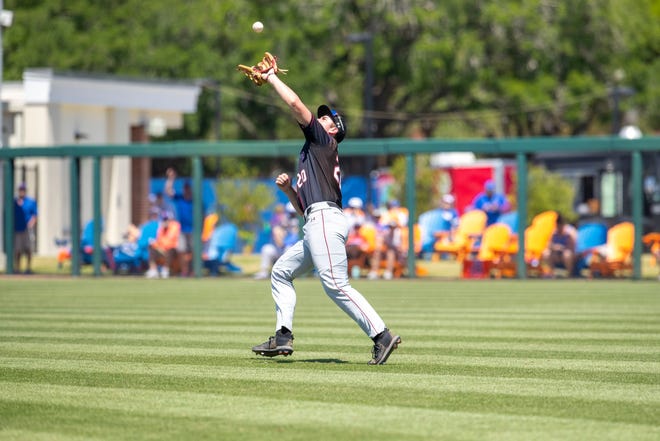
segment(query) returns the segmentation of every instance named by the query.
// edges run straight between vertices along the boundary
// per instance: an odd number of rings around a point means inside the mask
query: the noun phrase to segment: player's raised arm
[[[242,72],[252,81],[258,86],[268,83],[272,85],[278,94],[291,110],[295,118],[301,125],[306,126],[310,123],[313,116],[311,112],[292,89],[279,79],[278,73],[286,73],[287,69],[280,69],[277,64],[277,57],[265,51],[263,60],[253,66],[238,64],[237,69]]]
[[[280,97],[287,105],[291,109],[292,113],[299,124],[306,126],[310,123],[312,116],[311,112],[301,100],[298,95],[275,74],[271,70],[268,73],[264,74],[268,83],[272,85],[275,90]]]

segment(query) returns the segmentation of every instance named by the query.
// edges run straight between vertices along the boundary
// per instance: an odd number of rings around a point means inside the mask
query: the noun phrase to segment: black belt
[[[305,220],[311,213],[311,212],[319,209],[328,208],[334,208],[341,209],[341,206],[333,202],[327,201],[323,202],[320,202],[314,203],[307,207],[305,211],[304,210],[304,214]]]

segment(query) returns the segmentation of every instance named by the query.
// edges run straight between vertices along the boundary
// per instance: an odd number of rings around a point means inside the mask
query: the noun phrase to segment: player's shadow
[[[276,363],[310,363],[331,364],[346,364],[350,362],[339,359],[333,358],[324,358],[322,359],[289,359],[291,360],[285,359],[277,360]]]

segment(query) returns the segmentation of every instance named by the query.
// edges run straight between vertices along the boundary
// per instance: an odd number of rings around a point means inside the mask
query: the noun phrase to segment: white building
[[[200,86],[190,82],[156,81],[60,72],[49,69],[29,69],[24,72],[22,82],[4,82],[0,95],[3,106],[4,148],[68,145],[121,145],[149,141],[149,131],[182,127],[184,114],[196,112]],[[37,254],[42,255],[56,255],[55,238],[68,237],[71,228],[70,219],[69,158],[20,158],[15,161],[15,187],[22,181],[26,182],[28,196],[37,199],[39,213],[37,227]],[[101,161],[101,208],[104,224],[103,243],[118,244],[129,223],[138,221],[146,213],[150,167],[150,160],[146,158],[112,157]],[[82,159],[80,169],[80,218],[83,225],[92,218],[92,159]],[[0,232],[3,221],[0,215]],[[0,190],[4,182],[0,178]]]

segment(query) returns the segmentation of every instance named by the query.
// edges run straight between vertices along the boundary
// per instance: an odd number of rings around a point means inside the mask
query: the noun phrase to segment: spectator
[[[149,199],[150,207],[149,209],[150,213],[155,210],[158,214],[159,218],[161,213],[167,211],[173,213],[175,213],[176,210],[172,203],[165,199],[162,192],[157,192],[157,193],[149,195]]]
[[[139,246],[138,242],[141,233],[139,228],[133,224],[129,224],[126,231],[122,237],[122,242],[112,250],[112,261],[115,272],[119,272],[119,270],[126,269],[130,270],[134,268],[139,257]]]
[[[384,225],[394,224],[400,227],[405,227],[408,223],[408,216],[409,216],[407,208],[401,206],[398,200],[395,199],[390,201],[386,205],[386,209],[381,218],[380,223]]]
[[[190,272],[192,259],[193,231],[193,196],[191,184],[188,180],[184,182],[182,193],[176,193],[174,189],[174,182],[177,176],[176,171],[172,168],[168,168],[166,172],[167,179],[165,185],[165,194],[173,200],[176,213],[176,219],[179,223],[181,228],[181,232],[177,246],[177,250],[180,257],[181,276],[187,276]]]
[[[379,228],[377,236],[376,245],[371,261],[371,269],[368,275],[368,280],[374,280],[378,278],[382,260],[385,258],[385,268],[383,272],[383,278],[390,281],[393,277],[394,266],[397,260],[400,256],[401,244],[401,229],[392,221],[386,225],[383,225]]]
[[[181,226],[179,222],[173,219],[172,213],[164,212],[161,216],[161,221],[157,231],[156,238],[151,241],[149,245],[149,268],[145,274],[146,278],[157,278],[159,275],[163,278],[168,278],[170,274],[170,269],[177,252],[177,244],[179,243]],[[161,262],[164,262],[161,266],[160,275],[158,269]]]
[[[348,206],[344,209],[344,213],[346,216],[349,223],[349,228],[352,229],[356,225],[363,225],[366,219],[366,215],[363,209],[363,201],[358,197],[351,197],[348,201]]]
[[[555,275],[555,268],[564,268],[569,276],[573,275],[576,257],[575,255],[577,234],[576,229],[571,225],[566,223],[562,215],[558,213],[557,216],[555,230],[546,249],[542,254],[542,266],[544,269],[544,275],[554,277]]]
[[[402,255],[402,235],[401,228],[407,227],[408,219],[408,212],[406,208],[401,207],[397,200],[392,200],[387,205],[388,210],[381,216],[378,226],[376,238],[376,244],[370,263],[371,268],[368,274],[368,279],[373,280],[379,278],[379,271],[384,257],[385,261],[385,268],[383,272],[383,279],[390,280],[393,278],[394,268],[397,261]]]
[[[451,238],[453,231],[457,228],[459,220],[458,212],[455,208],[455,199],[453,195],[445,193],[442,197],[438,207],[421,214],[418,221],[421,229],[422,237],[422,253],[434,253],[434,245],[437,239],[437,233],[441,232],[448,233],[448,236]]]
[[[369,251],[369,245],[367,237],[363,233],[363,225],[359,224],[354,224],[350,230],[346,242],[347,256],[349,260],[349,266],[351,266],[351,262],[360,262],[360,266],[356,272],[349,271],[354,278],[358,278],[360,274],[361,266],[367,262]]]
[[[37,204],[35,200],[26,196],[26,185],[22,183],[18,186],[17,195],[14,201],[14,258],[15,266],[14,270],[20,274],[20,263],[22,254],[26,256],[26,267],[25,274],[32,274],[32,252],[34,245],[34,230],[37,220]]]
[[[353,278],[359,278],[363,268],[370,268],[369,263],[373,256],[376,247],[379,225],[379,221],[382,215],[382,210],[378,209],[373,209],[365,214],[364,220],[360,223],[356,223],[350,228],[346,243],[346,248],[349,265],[349,272]]]
[[[475,196],[472,202],[472,208],[484,211],[487,215],[487,222],[486,226],[496,223],[500,215],[507,212],[511,207],[505,195],[496,192],[496,187],[493,180],[488,180],[484,185],[484,191]]]
[[[273,264],[287,249],[298,241],[299,237],[298,219],[295,208],[289,201],[284,209],[280,205],[274,210],[273,217],[271,221],[271,242],[264,245],[261,249],[261,263],[260,270],[253,276],[257,280],[262,280],[270,278],[270,271]]]

